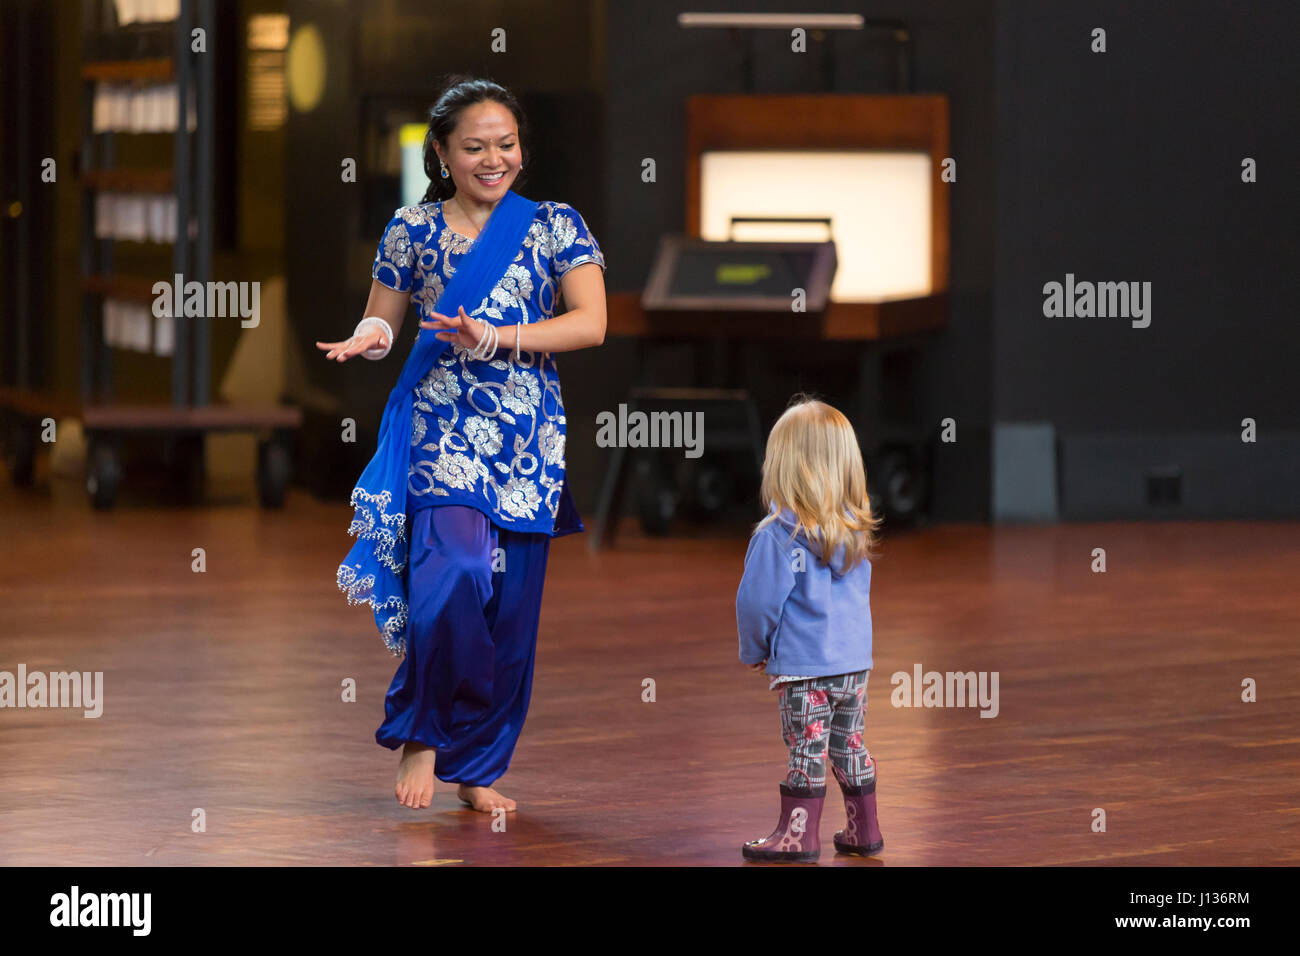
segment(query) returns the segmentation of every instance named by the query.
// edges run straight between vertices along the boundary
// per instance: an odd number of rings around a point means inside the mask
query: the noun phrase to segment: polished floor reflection
[[[0,670],[103,672],[103,716],[91,720],[70,709],[0,709],[0,864],[232,865],[741,864],[740,844],[772,830],[785,758],[775,699],[764,681],[737,663],[733,601],[746,547],[743,537],[648,540],[625,531],[617,550],[589,557],[582,534],[556,540],[546,590],[532,709],[511,769],[497,787],[520,803],[500,833],[441,785],[429,810],[407,811],[393,799],[396,756],[372,741],[393,666],[362,608],[348,607],[333,583],[350,513],[294,492],[284,512],[265,512],[241,502],[189,509],[127,502],[111,513],[91,513],[83,497],[0,488],[4,546],[0,562]],[[865,741],[878,761],[883,854],[866,860],[836,856],[829,840],[844,814],[833,788],[822,819],[823,865],[1112,864],[1295,864],[1300,861],[1300,651],[1297,647],[1300,524],[1200,522],[1002,528],[960,524],[887,537],[874,569],[875,656]],[[893,707],[891,676],[926,671],[998,674],[997,717],[981,717],[979,707]],[[1093,572],[1094,548],[1106,549],[1106,573]],[[194,572],[194,549],[202,547],[207,571]],[[1243,682],[1254,682],[1257,701],[1243,702]],[[342,699],[347,681],[356,681],[356,703]]]

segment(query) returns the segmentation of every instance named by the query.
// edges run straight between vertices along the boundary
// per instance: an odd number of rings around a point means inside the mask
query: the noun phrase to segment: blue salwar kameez
[[[544,579],[551,538],[584,530],[565,478],[565,417],[554,356],[547,353],[514,354],[513,334],[502,334],[497,353],[477,361],[459,344],[443,352],[414,390],[406,506],[408,550],[405,654],[386,694],[384,719],[375,740],[391,750],[413,740],[436,749],[435,776],[445,781],[486,787],[506,772],[524,722],[530,699]],[[578,212],[564,203],[541,202],[515,259],[479,306],[465,312],[502,327],[551,319],[562,276],[577,265],[592,261],[604,268],[604,257]],[[429,320],[445,286],[475,242],[447,227],[439,202],[398,208],[380,243],[371,276],[396,291],[409,291],[421,320]]]

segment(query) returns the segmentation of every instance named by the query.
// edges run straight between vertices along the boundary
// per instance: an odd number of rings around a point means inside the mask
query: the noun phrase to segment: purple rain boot
[[[834,833],[833,842],[837,852],[865,856],[879,852],[885,846],[877,821],[875,788],[876,778],[873,773],[872,779],[861,786],[848,786],[836,776],[843,795],[847,820],[845,829]]]
[[[781,813],[776,829],[766,839],[747,842],[742,847],[742,855],[747,860],[763,862],[814,862],[820,857],[819,824],[826,791],[825,786],[809,789],[793,789],[783,782],[780,786],[781,799]]]

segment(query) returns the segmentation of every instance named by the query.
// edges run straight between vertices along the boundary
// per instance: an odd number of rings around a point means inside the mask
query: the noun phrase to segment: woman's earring
[[[449,175],[449,171],[447,167],[444,162],[440,161],[441,170],[441,174],[442,178],[447,178]]]

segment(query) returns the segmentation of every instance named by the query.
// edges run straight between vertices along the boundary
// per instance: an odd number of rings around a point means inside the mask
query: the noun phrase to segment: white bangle
[[[481,360],[496,353],[498,345],[498,334],[495,326],[486,320],[475,320],[484,323],[484,332],[476,346],[469,353],[470,358]]]
[[[482,327],[479,338],[474,346],[468,350],[468,357],[475,359],[481,358],[483,354],[482,349],[485,342],[490,334],[491,325],[484,320],[475,318],[473,320],[479,323]]]
[[[360,334],[366,326],[378,325],[387,338],[387,346],[375,346],[361,353],[363,357],[372,360],[378,360],[384,358],[390,351],[395,337],[390,324],[383,318],[376,316],[367,316],[360,321],[354,331],[354,337]]]

